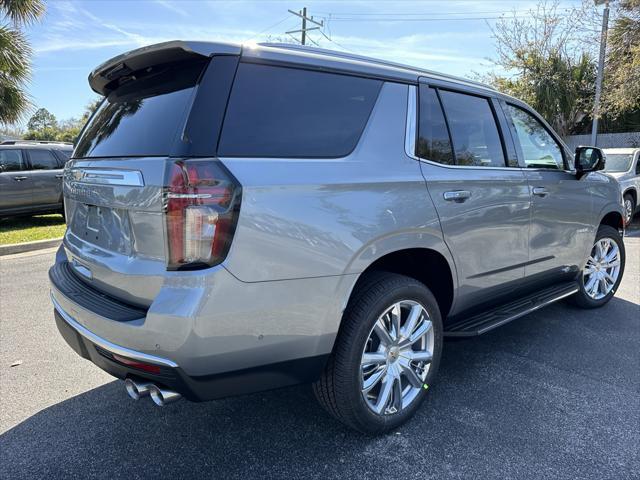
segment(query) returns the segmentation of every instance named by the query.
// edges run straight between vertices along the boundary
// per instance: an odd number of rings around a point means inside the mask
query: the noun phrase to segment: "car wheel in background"
[[[632,221],[635,208],[635,203],[632,195],[626,194],[624,197],[624,215],[625,225],[629,225]]]

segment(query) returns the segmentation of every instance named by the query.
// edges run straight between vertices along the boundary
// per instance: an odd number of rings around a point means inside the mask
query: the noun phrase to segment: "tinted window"
[[[484,98],[441,90],[440,93],[451,133],[457,165],[503,167],[505,166],[504,154],[494,115],[488,100]]]
[[[24,169],[24,167],[21,150],[0,149],[0,173],[5,172],[20,171]]]
[[[418,137],[416,151],[418,157],[445,164],[453,164],[454,160],[449,136],[445,120],[439,100],[436,91],[432,88],[420,85],[419,123],[418,128]]]
[[[529,168],[540,168],[563,169],[563,159],[561,149],[554,139],[545,128],[537,119],[527,112],[517,107],[507,104],[507,109],[510,114],[515,127],[525,165]]]
[[[29,157],[31,169],[36,170],[44,169],[46,170],[57,169],[61,168],[60,163],[55,157],[49,150],[29,149]]]
[[[74,153],[75,157],[166,155],[170,153],[175,139],[181,132],[196,83],[204,67],[204,63],[183,63],[154,67],[139,74],[128,76],[129,80],[114,90],[102,103],[84,130]]]
[[[57,150],[58,156],[65,162],[70,159],[72,151],[73,150]]]
[[[271,157],[339,157],[347,155],[354,149],[365,126],[380,89],[382,81],[341,75],[270,66],[241,63],[233,87],[223,128],[218,152],[220,156]]]

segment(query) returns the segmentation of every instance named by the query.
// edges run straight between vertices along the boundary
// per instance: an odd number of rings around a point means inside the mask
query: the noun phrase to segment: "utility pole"
[[[598,120],[600,108],[600,102],[602,86],[606,49],[606,45],[609,14],[609,0],[594,0],[596,5],[606,4],[603,14],[602,30],[601,33],[599,58],[596,82],[596,87],[594,103],[592,128],[591,137],[591,146],[597,146]]]
[[[300,41],[301,45],[306,45],[307,36],[306,35],[306,31],[317,30],[324,26],[324,22],[322,21],[318,22],[313,19],[313,16],[309,17],[307,15],[307,7],[303,7],[302,11],[296,12],[289,9],[288,12],[302,19],[302,24],[301,29],[289,31],[285,34],[301,33],[301,37]],[[307,27],[307,21],[318,26],[312,27]]]

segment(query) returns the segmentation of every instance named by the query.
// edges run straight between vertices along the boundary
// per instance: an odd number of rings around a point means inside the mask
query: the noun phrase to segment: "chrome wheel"
[[[377,320],[369,334],[361,359],[361,391],[367,405],[375,413],[382,415],[394,414],[407,407],[416,399],[422,388],[427,388],[425,381],[432,359],[434,344],[434,331],[426,309],[416,301],[402,300],[389,307]]]
[[[620,249],[616,241],[610,238],[601,238],[595,244],[583,272],[584,289],[588,296],[595,300],[600,300],[609,294],[618,280],[621,264]]]
[[[633,212],[634,208],[632,199],[627,197],[624,201],[625,226],[626,225],[630,224],[633,216]]]

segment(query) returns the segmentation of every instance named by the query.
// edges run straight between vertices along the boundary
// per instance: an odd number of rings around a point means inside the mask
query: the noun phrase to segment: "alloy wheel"
[[[434,331],[426,309],[419,303],[409,300],[402,300],[391,305],[376,321],[370,333],[361,357],[361,391],[367,405],[375,414],[388,415],[394,414],[408,407],[418,396],[421,390],[427,388],[425,382],[432,360],[434,344]]]
[[[595,300],[600,300],[609,294],[617,282],[620,272],[621,262],[620,249],[616,241],[610,238],[600,238],[595,244],[583,272],[584,289],[588,296]]]
[[[632,219],[633,213],[633,204],[631,199],[627,198],[626,198],[624,202],[625,226],[626,225],[630,224]]]

